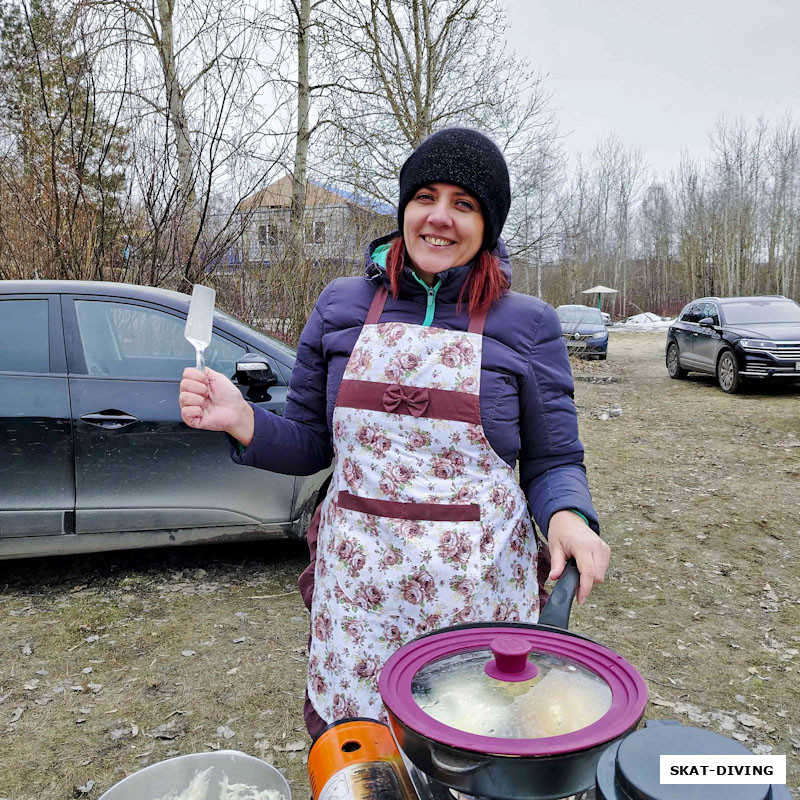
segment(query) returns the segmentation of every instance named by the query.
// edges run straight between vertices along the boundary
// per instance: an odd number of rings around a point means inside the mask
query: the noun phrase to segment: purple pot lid
[[[631,664],[610,649],[579,637],[538,628],[489,626],[457,628],[424,636],[401,647],[387,661],[378,680],[384,706],[401,723],[420,734],[442,744],[476,752],[514,756],[544,756],[573,752],[609,742],[633,729],[642,717],[647,700],[647,689],[643,679]]]

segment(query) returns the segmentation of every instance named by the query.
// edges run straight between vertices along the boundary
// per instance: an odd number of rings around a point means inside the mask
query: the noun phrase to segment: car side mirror
[[[247,353],[236,362],[235,380],[241,386],[245,386],[266,389],[278,383],[278,378],[269,363],[263,355],[254,353]]]
[[[703,327],[707,327],[711,328],[716,327],[712,317],[705,317],[700,319],[698,324]]]

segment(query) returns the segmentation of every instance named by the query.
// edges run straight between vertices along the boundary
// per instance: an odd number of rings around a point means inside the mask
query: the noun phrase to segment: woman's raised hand
[[[253,437],[254,425],[253,411],[236,386],[223,374],[207,368],[204,373],[194,368],[188,367],[184,371],[180,385],[179,404],[183,421],[193,428],[216,431],[225,431],[246,446],[250,444]]]
[[[580,575],[580,583],[577,595],[577,602],[583,605],[595,583],[603,583],[610,559],[610,548],[578,515],[568,510],[562,510],[553,514],[550,519],[547,538],[551,556],[551,571],[548,579],[556,580],[562,573],[569,557],[575,559]]]

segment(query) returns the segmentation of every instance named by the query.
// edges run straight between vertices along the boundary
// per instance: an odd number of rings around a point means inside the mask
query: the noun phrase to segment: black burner
[[[420,800],[454,800],[458,797],[462,800],[495,800],[492,798],[472,797],[458,793],[439,783],[434,781],[406,761],[409,773]],[[593,789],[572,798],[563,798],[563,800],[595,800],[595,793]]]

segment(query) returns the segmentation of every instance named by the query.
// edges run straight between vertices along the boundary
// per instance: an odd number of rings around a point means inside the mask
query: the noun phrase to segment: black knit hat
[[[494,249],[501,232],[510,207],[510,183],[508,169],[502,152],[490,139],[478,131],[466,128],[448,128],[428,136],[408,158],[401,168],[399,185],[398,225],[402,233],[405,207],[420,187],[437,182],[456,184],[464,188],[481,203],[485,226],[483,244],[490,250]]]

